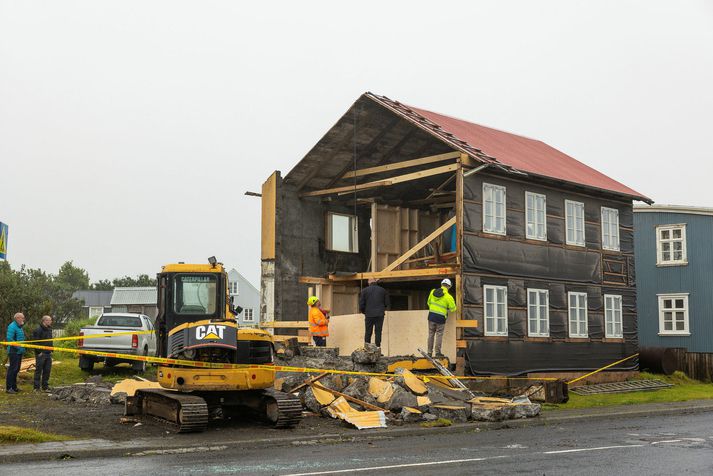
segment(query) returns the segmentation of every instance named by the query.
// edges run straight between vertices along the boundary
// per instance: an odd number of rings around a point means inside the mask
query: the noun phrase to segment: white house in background
[[[157,317],[157,292],[156,287],[116,287],[113,292],[110,303],[112,312],[122,312],[139,313],[147,315],[153,320]]]
[[[244,310],[238,317],[239,325],[257,325],[259,322],[260,291],[233,267],[228,273],[229,285],[229,292],[236,306],[241,306]]]

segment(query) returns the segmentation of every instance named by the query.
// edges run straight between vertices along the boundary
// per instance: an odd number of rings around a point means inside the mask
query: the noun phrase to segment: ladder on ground
[[[449,370],[444,366],[437,360],[433,358],[428,354],[419,348],[418,351],[443,375],[448,378],[448,380],[452,385],[461,389],[472,398],[476,397],[470,389],[466,386]]]

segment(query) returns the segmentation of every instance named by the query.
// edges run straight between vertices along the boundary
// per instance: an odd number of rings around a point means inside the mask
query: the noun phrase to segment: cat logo
[[[216,340],[223,339],[224,331],[226,326],[218,325],[206,325],[202,326],[196,326],[196,339],[201,340]]]

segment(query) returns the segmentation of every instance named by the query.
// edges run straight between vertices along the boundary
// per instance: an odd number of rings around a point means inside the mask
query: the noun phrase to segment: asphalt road
[[[475,474],[479,473],[565,475],[628,475],[713,474],[713,413],[643,418],[625,418],[607,421],[583,421],[559,425],[465,433],[412,436],[337,443],[309,439],[281,447],[261,448],[255,445],[236,447],[219,447],[198,449],[168,450],[122,458],[88,459],[6,465],[0,466],[0,474],[46,475],[145,474],[162,475],[217,474],[274,474],[278,475],[337,474]]]

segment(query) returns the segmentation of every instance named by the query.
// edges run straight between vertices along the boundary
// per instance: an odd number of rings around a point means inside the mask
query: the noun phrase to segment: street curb
[[[457,424],[447,427],[424,428],[420,427],[394,428],[368,430],[347,434],[343,433],[321,434],[310,438],[303,435],[274,438],[204,442],[197,444],[170,442],[159,439],[140,439],[116,442],[108,440],[73,440],[61,442],[15,445],[8,447],[0,447],[0,463],[7,463],[67,459],[178,454],[205,451],[217,451],[238,446],[258,446],[262,448],[289,445],[302,445],[306,446],[386,439],[401,437],[461,433],[565,424],[580,421],[592,421],[615,418],[628,418],[679,415],[713,412],[713,400],[675,402],[644,407],[638,405],[587,409],[578,414],[575,410],[561,410],[567,414],[559,414],[559,410],[546,411],[540,417],[528,419],[510,420],[499,422],[476,422]]]

